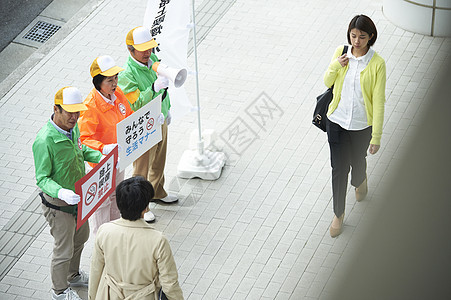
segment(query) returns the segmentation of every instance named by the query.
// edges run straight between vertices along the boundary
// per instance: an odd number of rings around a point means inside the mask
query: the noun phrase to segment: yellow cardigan
[[[360,74],[360,81],[367,117],[368,125],[372,126],[372,137],[370,144],[380,145],[384,116],[385,95],[386,75],[386,68],[384,59],[375,52],[368,65]],[[336,58],[342,53],[344,46],[339,46],[334,53],[332,60],[324,76],[324,82],[327,87],[334,85],[333,94],[333,98],[329,106],[327,115],[330,116],[337,107],[340,101],[344,79],[349,66],[342,67]]]

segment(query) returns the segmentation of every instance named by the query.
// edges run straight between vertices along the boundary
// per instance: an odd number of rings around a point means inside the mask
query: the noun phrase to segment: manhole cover
[[[61,26],[56,25],[42,21],[38,21],[26,34],[23,38],[26,39],[38,42],[43,43],[46,41],[58,31],[61,27]]]

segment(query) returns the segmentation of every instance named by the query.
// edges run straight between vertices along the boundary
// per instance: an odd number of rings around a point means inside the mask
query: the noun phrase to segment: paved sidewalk
[[[406,151],[405,145],[418,125],[418,117],[426,103],[427,95],[439,69],[445,60],[450,58],[451,39],[429,37],[411,33],[398,28],[385,19],[382,12],[382,0],[320,1],[291,0],[262,2],[253,0],[221,1],[196,2],[198,8],[207,6],[211,19],[220,2],[229,2],[224,16],[211,23],[198,49],[203,129],[214,128],[219,137],[215,145],[227,154],[228,160],[221,177],[217,181],[183,180],[176,177],[176,168],[182,153],[188,146],[190,133],[197,128],[196,115],[190,114],[170,125],[167,169],[167,187],[181,196],[180,204],[173,206],[152,204],[157,220],[155,227],[165,233],[172,247],[179,272],[181,285],[186,299],[321,299],[331,292],[328,283],[337,277],[336,269],[349,261],[361,221],[366,211],[376,208],[385,183],[389,182],[392,169]],[[109,54],[122,66],[128,55],[123,41],[129,29],[141,24],[146,1],[109,0],[104,2],[47,55],[0,100],[2,115],[0,122],[0,230],[1,267],[7,270],[0,282],[0,299],[49,299],[51,286],[49,274],[52,238],[46,225],[33,234],[16,235],[25,229],[12,226],[18,215],[29,214],[37,223],[44,221],[34,199],[33,207],[28,204],[36,190],[31,146],[37,132],[51,115],[53,96],[58,89],[67,85],[77,86],[86,96],[92,87],[88,66],[98,55]],[[330,238],[328,228],[333,216],[332,210],[329,153],[326,136],[310,124],[316,96],[325,89],[322,78],[335,47],[346,42],[346,31],[349,20],[357,13],[367,14],[375,21],[380,35],[374,47],[387,62],[387,98],[384,130],[381,149],[377,155],[368,157],[369,195],[363,203],[356,203],[352,192],[348,195],[344,232],[336,239]],[[88,271],[93,241],[92,236],[83,252],[82,263],[84,269]],[[193,104],[195,99],[194,78],[189,78],[185,86]],[[16,253],[16,260],[9,254],[21,241],[26,247]],[[87,299],[86,290],[79,290],[83,298]],[[194,57],[190,55],[189,64],[194,67]]]

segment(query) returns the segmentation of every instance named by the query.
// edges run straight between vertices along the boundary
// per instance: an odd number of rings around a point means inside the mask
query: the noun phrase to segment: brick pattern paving
[[[227,154],[228,160],[220,179],[210,182],[196,179],[186,180],[176,178],[176,168],[181,155],[188,146],[190,132],[196,129],[197,121],[193,113],[170,125],[168,160],[166,171],[168,188],[181,196],[181,202],[175,206],[152,205],[157,218],[156,228],[163,231],[170,241],[175,257],[185,299],[319,299],[327,296],[338,269],[350,261],[366,210],[376,209],[383,185],[391,180],[391,168],[407,150],[404,143],[412,137],[439,68],[449,56],[451,39],[423,36],[398,29],[383,17],[381,0],[325,1],[232,1],[220,5],[206,0],[197,7],[208,7],[214,14],[220,7],[226,13],[211,23],[198,49],[203,128],[214,128],[219,134],[215,146]],[[348,197],[344,233],[336,239],[330,238],[328,229],[332,216],[329,155],[326,135],[310,124],[315,97],[325,89],[322,78],[335,47],[346,42],[346,29],[349,21],[356,13],[364,13],[372,17],[378,28],[379,36],[374,48],[385,58],[387,65],[387,90],[386,117],[381,151],[376,155],[368,157],[369,194],[367,200],[357,204],[351,192]],[[2,113],[0,121],[0,186],[1,192],[0,227],[4,228],[36,190],[31,145],[37,132],[50,116],[54,94],[61,86],[76,85],[85,96],[92,87],[88,66],[97,55],[110,54],[122,65],[127,57],[124,38],[129,29],[140,24],[145,10],[145,1],[104,1],[72,33],[16,84],[0,102]],[[47,226],[35,239],[0,282],[0,299],[49,299],[51,286],[49,274],[52,239]],[[83,268],[88,271],[93,242],[92,237],[86,245],[82,259]],[[185,86],[191,99],[195,99],[194,78],[189,78]],[[80,289],[80,295],[86,299],[86,290]],[[193,66],[194,57],[189,56],[189,64]],[[1,244],[1,249],[12,246]]]

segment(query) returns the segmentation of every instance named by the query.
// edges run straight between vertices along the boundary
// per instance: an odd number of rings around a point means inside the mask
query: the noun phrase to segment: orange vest
[[[102,151],[105,144],[112,144],[117,142],[116,124],[123,120],[133,113],[125,96],[121,89],[117,86],[115,93],[116,99],[113,106],[106,102],[95,88],[94,88],[83,102],[89,109],[81,112],[78,124],[80,131],[80,138],[82,143],[93,149]]]

